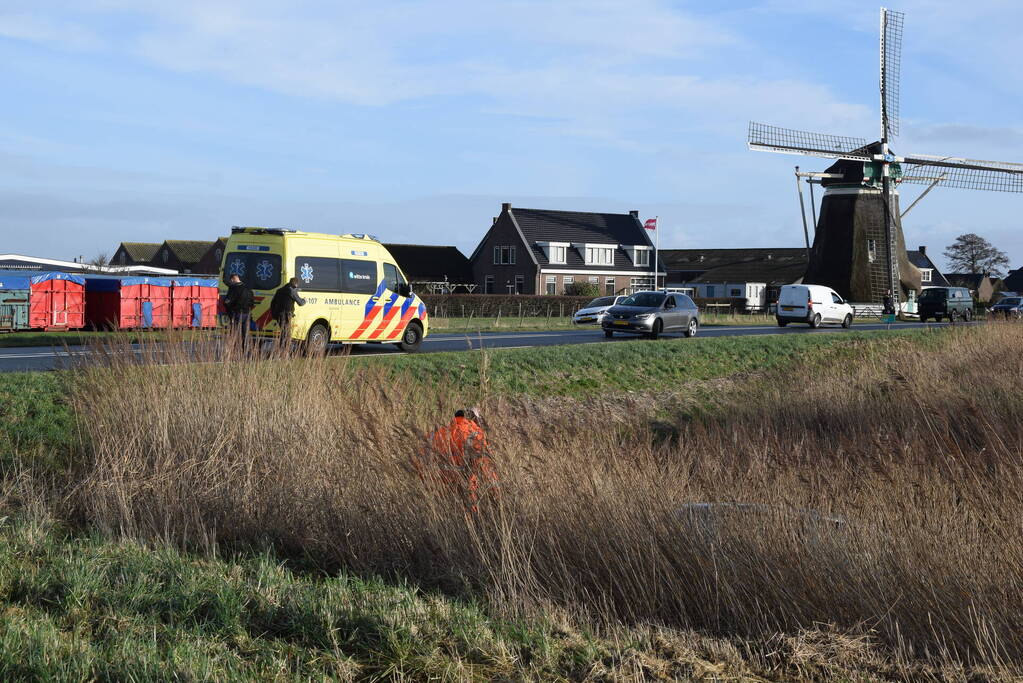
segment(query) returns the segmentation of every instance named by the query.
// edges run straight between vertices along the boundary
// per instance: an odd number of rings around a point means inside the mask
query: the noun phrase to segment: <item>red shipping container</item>
[[[218,284],[216,279],[208,279],[188,278],[188,279],[173,279],[171,292],[172,304],[172,323],[174,328],[215,328],[217,324],[217,316],[219,299]]]
[[[132,277],[86,276],[86,320],[93,329],[135,329],[144,328],[161,329],[170,327],[172,320],[171,289],[172,283],[171,279],[151,277]]]
[[[28,292],[28,329],[58,330],[81,329],[85,323],[85,280],[81,275],[55,271],[2,271],[7,287],[13,287],[15,279],[24,284],[17,288]]]

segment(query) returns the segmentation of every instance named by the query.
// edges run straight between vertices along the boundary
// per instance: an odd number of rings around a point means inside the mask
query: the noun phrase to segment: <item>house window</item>
[[[524,275],[515,275],[515,294],[524,294]]]
[[[651,289],[654,285],[652,277],[634,277],[630,279],[630,287],[633,292],[647,289]]]
[[[635,266],[649,266],[651,253],[649,250],[641,249],[637,249],[635,252]]]
[[[516,247],[513,245],[494,246],[494,258],[493,263],[496,265],[514,265],[516,262]]]
[[[162,259],[165,264],[168,263],[169,257],[169,252],[165,249],[162,253]]]
[[[563,284],[566,285],[572,284],[574,281],[574,276],[566,275],[567,276],[563,276]]]
[[[614,295],[616,292],[616,281],[614,277],[605,277],[605,295]]]
[[[730,296],[733,297],[741,297],[742,295],[742,290],[738,288],[732,288],[730,291]]]
[[[586,247],[585,252],[585,260],[588,265],[613,265],[613,248],[595,247]]]
[[[870,263],[874,263],[876,259],[876,241],[872,239],[867,239],[867,250],[868,260]]]
[[[485,277],[484,290],[484,294],[494,294],[494,275],[488,275]]]
[[[551,295],[555,295],[557,292],[557,276],[546,276],[545,289],[546,294]]]
[[[714,285],[706,285],[706,293],[705,297],[712,298],[716,295],[716,289]]]
[[[550,262],[562,264],[566,263],[567,249],[563,246],[550,246]]]
[[[921,278],[922,282],[927,283],[932,282],[932,269],[921,269]]]
[[[599,285],[599,277],[597,276],[588,276],[588,281],[590,284]]]

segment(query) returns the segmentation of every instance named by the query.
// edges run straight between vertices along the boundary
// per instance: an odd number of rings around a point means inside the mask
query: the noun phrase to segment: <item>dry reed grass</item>
[[[530,613],[553,605],[603,625],[657,623],[753,637],[773,637],[825,624],[878,640],[899,656],[1018,670],[1023,657],[1023,529],[1021,515],[1023,422],[1018,397],[1023,375],[1023,326],[1005,324],[953,331],[926,351],[903,339],[874,343],[872,351],[837,364],[809,363],[732,388],[720,407],[698,418],[680,414],[667,429],[655,405],[595,400],[549,402],[486,394],[486,384],[468,394],[456,386],[423,387],[415,378],[335,360],[288,358],[195,364],[202,351],[159,350],[161,365],[127,363],[111,352],[104,366],[79,369],[73,401],[90,456],[79,495],[83,512],[106,529],[193,545],[238,541],[275,544],[357,571],[400,574],[451,592],[481,595],[508,613]],[[474,515],[419,480],[409,463],[427,431],[464,403],[482,399],[501,480],[501,495]],[[694,501],[744,501],[759,507],[718,509],[712,514],[679,511]]]

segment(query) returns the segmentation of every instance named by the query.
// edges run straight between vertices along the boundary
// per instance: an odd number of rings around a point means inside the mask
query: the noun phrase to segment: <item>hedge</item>
[[[595,297],[540,295],[492,295],[470,294],[420,294],[426,304],[430,315],[438,317],[494,317],[498,316],[548,317],[571,316]],[[700,309],[725,313],[746,312],[746,302],[744,298],[717,297],[693,299]],[[711,306],[707,304],[728,304]]]
[[[440,317],[496,317],[500,311],[501,316],[547,317],[569,316],[589,302],[594,297],[535,295],[426,294],[419,295],[427,306],[430,315]]]

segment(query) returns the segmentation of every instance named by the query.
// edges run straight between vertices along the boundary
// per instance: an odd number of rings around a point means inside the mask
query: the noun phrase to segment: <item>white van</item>
[[[832,289],[821,285],[786,285],[781,288],[777,305],[776,318],[779,326],[784,327],[790,322],[808,323],[814,329],[825,323],[837,323],[848,329],[853,322],[854,309]]]

